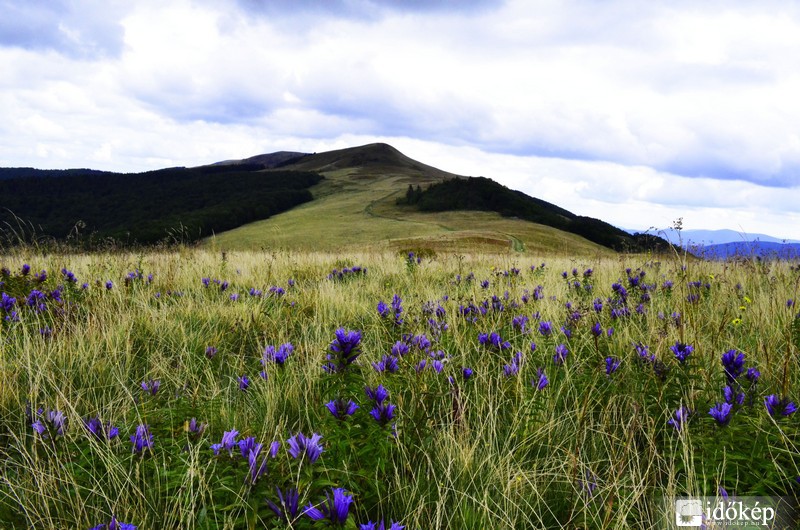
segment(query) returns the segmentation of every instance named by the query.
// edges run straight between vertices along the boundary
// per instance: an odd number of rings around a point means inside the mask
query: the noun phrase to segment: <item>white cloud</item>
[[[387,138],[408,155],[451,172],[485,175],[577,212],[623,225],[662,224],[684,214],[688,227],[721,228],[743,220],[758,225],[747,230],[793,237],[800,184],[800,57],[800,7],[786,2],[749,3],[528,1],[453,3],[396,3],[360,0],[253,3],[248,0],[105,3],[84,0],[39,10],[19,0],[3,3],[19,13],[20,29],[0,23],[0,164],[51,167],[89,166],[130,171],[173,165],[190,165],[278,150],[323,150]],[[56,33],[37,35],[42,26]]]

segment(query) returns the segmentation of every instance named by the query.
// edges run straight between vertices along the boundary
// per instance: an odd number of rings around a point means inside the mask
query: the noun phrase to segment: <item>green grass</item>
[[[800,400],[800,320],[786,302],[800,296],[800,270],[787,263],[708,263],[669,257],[544,254],[531,251],[482,254],[443,250],[416,265],[397,251],[368,251],[344,247],[335,253],[180,250],[175,253],[38,255],[21,251],[0,259],[11,271],[0,290],[23,300],[34,286],[47,293],[63,283],[61,267],[75,271],[79,284],[66,284],[60,304],[50,299],[43,313],[18,304],[20,321],[0,323],[0,528],[89,528],[116,518],[146,528],[317,528],[306,515],[284,525],[270,512],[265,499],[276,500],[274,487],[299,487],[300,505],[321,503],[330,487],[343,487],[354,496],[347,527],[381,518],[401,521],[408,528],[667,528],[669,500],[685,495],[714,495],[720,485],[733,495],[797,495],[799,415],[770,418],[762,402],[769,393]],[[736,406],[729,425],[718,427],[707,410],[721,400],[725,379],[719,356],[734,347],[746,355],[746,367],[757,367],[763,375],[755,388],[739,378],[753,405]],[[246,458],[214,455],[210,447],[232,428],[263,443],[284,442],[276,459],[268,459],[267,473],[251,485]],[[433,358],[413,346],[393,375],[371,369],[404,334],[424,334],[433,339],[431,351],[446,354],[442,373],[414,367]],[[321,370],[336,329],[362,330],[362,353],[351,372],[335,375]],[[628,286],[631,316],[613,319],[607,303],[614,281],[628,285],[626,266],[656,285],[642,315],[635,311],[640,293]],[[385,385],[396,408],[396,437],[372,420],[363,386]],[[297,432],[322,434],[324,450],[318,463],[294,460],[286,453],[286,439]],[[65,412],[68,422],[63,435],[38,436],[30,426],[38,408]],[[268,363],[268,380],[258,377],[264,346],[292,342],[295,352],[282,367]],[[120,428],[120,437],[109,442],[92,439],[81,422],[94,415]],[[336,396],[354,400],[362,407],[346,422],[335,421],[324,405]],[[391,302],[394,293],[402,298],[404,324],[396,326],[376,313],[377,301]],[[459,315],[459,305],[493,300],[505,306],[471,322]],[[142,423],[154,434],[154,448],[134,455],[129,438]],[[437,339],[428,324],[427,301],[443,306],[447,328]],[[332,268],[367,266],[368,273],[339,282],[326,279]],[[632,344],[643,342],[667,370],[660,377],[651,363],[640,361]],[[478,333],[498,332],[512,347],[501,351],[480,345]],[[666,423],[681,404],[696,412],[679,432]],[[669,349],[677,340],[695,346],[686,366],[679,363]],[[40,286],[17,272],[24,262],[50,277]],[[518,350],[525,356],[517,375],[507,378],[502,370]],[[564,366],[556,366],[551,357],[560,342],[571,350]],[[568,340],[558,330],[573,311],[581,312]],[[511,324],[516,315],[528,315],[533,332],[524,333]],[[201,435],[186,432],[187,421],[193,417],[209,425]],[[534,313],[556,329],[552,337],[540,336]],[[162,384],[155,397],[141,390],[140,382],[154,379]],[[619,370],[608,377],[603,369],[608,355],[621,360]],[[436,218],[479,231],[480,220]],[[531,385],[543,367],[550,384],[540,392]],[[595,339],[590,330],[595,321],[615,332]],[[562,271],[573,281],[593,284],[592,292],[568,286]],[[204,288],[201,277],[230,282],[224,293],[213,281]],[[126,273],[139,268],[144,278],[125,283]],[[248,374],[251,386],[241,392],[236,378]],[[270,285],[286,288],[285,296],[268,295]],[[601,297],[606,308],[596,315],[593,299]],[[502,232],[528,241],[507,224]],[[534,301],[533,290],[540,284],[545,296]],[[219,349],[212,359],[205,356],[208,345]],[[250,297],[250,287],[264,291],[263,297]],[[698,291],[687,284],[697,279],[704,284]],[[475,370],[465,382],[461,367]],[[595,271],[588,281],[581,274],[589,267]],[[516,266],[520,276],[503,274]]]
[[[395,200],[404,196],[409,183],[424,185],[440,181],[442,177],[435,173],[421,172],[413,168],[396,168],[392,171],[367,167],[324,172],[326,180],[311,189],[316,199],[284,213],[219,234],[206,240],[205,246],[216,249],[284,249],[337,252],[350,248],[355,240],[363,250],[395,250],[414,249],[434,252],[555,253],[566,255],[614,255],[610,250],[578,236],[549,227],[517,219],[504,218],[495,213],[466,211],[460,212],[422,213],[412,207],[397,205]]]

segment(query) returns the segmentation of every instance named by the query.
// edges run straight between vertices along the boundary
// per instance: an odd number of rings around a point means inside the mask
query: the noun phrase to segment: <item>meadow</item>
[[[800,264],[753,261],[707,262],[676,255],[557,255],[361,252],[354,246],[335,253],[243,251],[183,248],[174,251],[95,254],[45,254],[15,249],[0,258],[0,528],[376,528],[396,529],[669,528],[673,498],[688,495],[777,495],[796,499],[800,490],[799,415],[794,413],[800,396]]]

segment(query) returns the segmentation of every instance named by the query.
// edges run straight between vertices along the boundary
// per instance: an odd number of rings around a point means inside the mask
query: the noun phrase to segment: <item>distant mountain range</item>
[[[681,230],[680,234],[672,228],[656,232],[675,245],[680,245],[699,257],[710,259],[726,259],[734,257],[752,258],[750,257],[793,259],[800,257],[800,240],[784,239],[757,233],[750,234],[733,230],[704,230],[700,229],[686,230]]]

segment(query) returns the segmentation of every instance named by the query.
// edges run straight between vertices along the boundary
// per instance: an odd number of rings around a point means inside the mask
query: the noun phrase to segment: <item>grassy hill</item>
[[[504,216],[505,212],[466,205],[460,208],[447,208],[443,211],[431,211],[414,204],[402,204],[409,185],[422,189],[456,181],[458,176],[413,160],[387,144],[372,144],[363,146],[304,156],[282,165],[282,169],[312,171],[324,175],[325,179],[311,188],[314,200],[268,219],[243,226],[208,239],[205,244],[223,249],[289,248],[293,249],[335,251],[358,247],[376,249],[459,252],[474,251],[542,253],[551,252],[590,255],[609,255],[613,252],[606,246],[548,224],[548,218],[539,223],[524,219]],[[559,216],[576,218],[572,213],[549,204]]]

